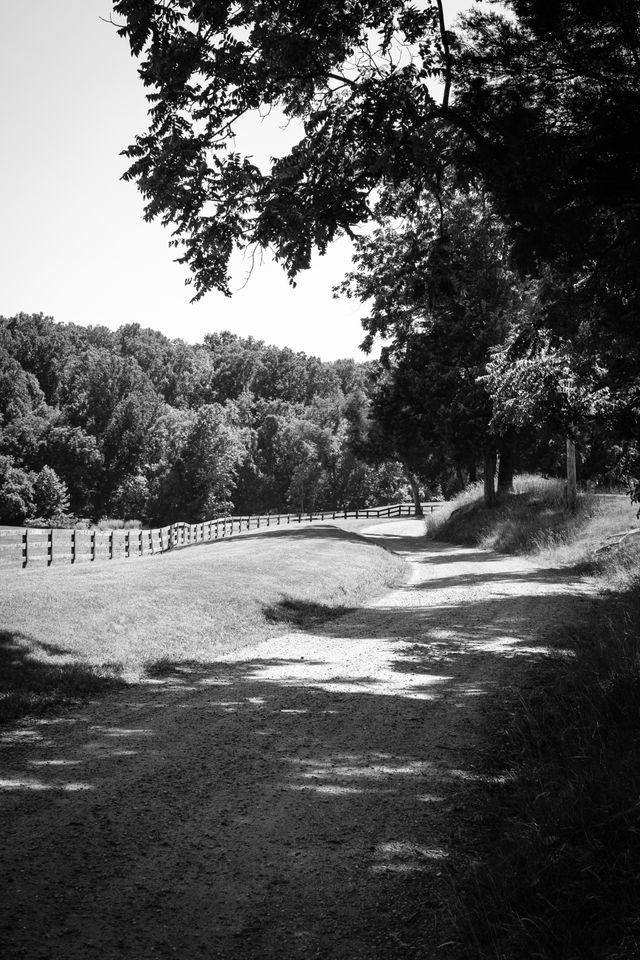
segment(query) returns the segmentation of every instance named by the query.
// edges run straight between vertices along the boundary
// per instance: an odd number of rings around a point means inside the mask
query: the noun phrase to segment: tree
[[[575,509],[577,493],[576,478],[576,441],[584,432],[589,420],[609,416],[613,410],[606,369],[594,362],[588,353],[583,355],[569,342],[560,340],[549,331],[537,329],[533,323],[522,321],[514,324],[503,345],[495,349],[482,379],[492,396],[493,408],[492,426],[503,434],[510,430],[566,436],[567,503],[571,510]]]
[[[42,391],[35,376],[24,370],[21,364],[0,347],[0,452],[19,459],[32,467],[37,460],[43,436],[51,421],[53,412],[47,405]]]
[[[52,422],[43,436],[39,452],[38,466],[50,466],[64,482],[69,492],[71,511],[82,518],[94,514],[96,492],[103,479],[103,468],[104,460],[95,437],[88,433],[81,426],[71,426],[64,423],[64,416],[60,415],[57,422]]]
[[[521,272],[541,277],[550,265],[562,282],[563,297],[549,302],[542,324],[568,340],[580,335],[582,348],[605,360],[614,391],[631,402],[639,390],[640,351],[634,323],[640,307],[637,267],[640,248],[640,165],[635,133],[640,104],[640,10],[632,0],[510,0],[507,9],[475,10],[455,32],[447,28],[440,0],[421,8],[405,0],[360,0],[346,5],[335,0],[251,0],[226,5],[188,0],[117,0],[116,9],[125,21],[120,31],[141,61],[140,74],[150,93],[151,126],[131,147],[129,178],[136,179],[147,201],[146,214],[172,226],[199,296],[213,287],[227,292],[228,261],[235,245],[271,246],[292,277],[309,265],[312,248],[323,250],[334,237],[376,217],[378,191],[400,186],[420,198],[428,189],[437,200],[452,166],[459,184],[480,179],[509,230]],[[237,120],[249,111],[272,110],[299,125],[300,142],[264,169],[238,152],[234,135]]]
[[[179,457],[171,466],[168,473],[163,479],[163,498],[166,514],[172,520],[202,521],[231,511],[233,506],[232,495],[233,483],[245,450],[245,436],[243,431],[234,421],[234,410],[217,404],[208,404],[199,409],[186,436]]]
[[[379,389],[373,408],[381,428],[394,453],[406,466],[409,477],[424,477],[428,465],[442,476],[442,464],[447,462],[456,470],[461,485],[464,471],[473,475],[479,452],[483,456],[487,503],[493,503],[497,447],[501,453],[503,491],[511,484],[513,465],[510,433],[491,429],[491,398],[480,379],[492,348],[501,342],[522,296],[521,286],[509,263],[509,242],[503,224],[483,191],[472,188],[461,190],[443,184],[438,202],[428,194],[418,197],[404,189],[383,194],[379,206],[380,229],[358,242],[355,259],[358,269],[349,275],[342,289],[369,305],[369,314],[362,321],[369,334],[364,344],[370,348],[376,335],[389,339],[382,356],[389,373]]]
[[[440,0],[421,10],[407,0],[360,0],[347,4],[334,0],[240,0],[234,5],[186,0],[116,0],[115,11],[125,20],[118,33],[128,40],[133,54],[142,57],[139,73],[149,91],[151,127],[126,151],[133,162],[125,177],[136,180],[147,201],[145,216],[172,226],[182,260],[191,268],[197,297],[213,288],[228,292],[228,261],[235,245],[271,246],[292,277],[309,265],[313,246],[323,252],[338,233],[351,233],[354,226],[372,217],[371,193],[379,185],[408,179],[419,184],[439,178],[455,111],[450,101],[451,53]],[[273,110],[300,123],[301,139],[288,155],[274,161],[266,171],[238,152],[234,136],[236,122],[248,111]],[[445,84],[440,102],[431,95],[428,81],[441,76]]]
[[[148,480],[143,474],[137,473],[125,477],[117,486],[109,499],[109,510],[112,515],[124,519],[147,519],[148,515],[150,493]]]
[[[621,292],[634,295],[623,314],[637,311],[635,274],[640,236],[640,171],[635,133],[640,100],[640,9],[627,0],[563,0],[556,4],[538,0],[510,0],[515,19],[500,12],[476,12],[467,16],[456,54],[457,106],[468,121],[491,133],[493,152],[483,143],[471,144],[466,160],[480,171],[502,214],[508,218],[520,258],[534,268],[536,257],[568,277],[581,276],[588,289],[587,299],[597,294],[602,306],[613,297],[619,309]]]
[[[69,495],[65,484],[51,467],[44,466],[35,477],[33,483],[33,494],[34,514],[53,526],[59,525],[69,511]]]
[[[26,519],[33,514],[34,503],[33,502],[35,473],[18,468],[12,458],[5,455],[0,455],[0,522],[7,524],[21,524]]]

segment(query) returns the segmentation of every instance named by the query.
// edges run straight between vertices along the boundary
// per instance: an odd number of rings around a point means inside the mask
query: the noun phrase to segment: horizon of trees
[[[390,341],[380,362],[326,361],[225,332],[207,335],[202,344],[190,345],[133,322],[113,332],[103,327],[59,324],[44,315],[22,315],[0,319],[0,523],[68,525],[110,517],[156,524],[183,520],[194,522],[233,512],[244,514],[367,507],[401,499],[448,498],[495,467],[495,458],[487,464],[494,404],[520,388],[501,374],[504,352],[491,352],[492,342],[503,334],[499,323],[488,337],[486,323],[474,338],[465,337],[465,315],[439,323],[407,324],[404,342]],[[562,471],[562,431],[539,415],[566,364],[566,356],[554,355],[555,368],[548,351],[532,364],[545,370],[540,401],[499,442],[498,492],[508,490],[515,470],[536,468],[555,476]],[[369,283],[380,290],[380,273],[385,272],[395,308],[413,314],[425,296],[457,304],[448,271],[438,292],[404,285],[402,262],[407,238],[389,234],[389,258],[377,257],[370,273],[366,258],[380,247],[375,235],[362,250],[361,270],[345,281],[358,296]],[[588,447],[582,447],[582,478],[600,480],[611,472],[612,456],[601,428],[593,428]],[[499,246],[505,238],[492,212],[485,207],[484,218],[468,220],[456,211],[456,226],[464,253],[491,229]],[[473,295],[487,295],[499,259],[495,258],[481,282],[473,272]],[[513,288],[503,277],[494,295],[511,303]],[[371,329],[383,320],[382,304],[372,309]],[[455,367],[449,363],[454,348],[460,361]],[[426,257],[434,251],[422,236]]]
[[[147,522],[198,521],[231,512],[252,513],[339,509],[395,500],[406,495],[407,478],[401,464],[391,456],[373,467],[354,451],[368,427],[371,366],[348,360],[329,362],[226,332],[207,335],[202,344],[190,345],[134,323],[112,332],[105,327],[58,324],[43,315],[23,315],[0,319],[0,522],[70,524],[81,518],[95,521],[103,517],[136,518]]]

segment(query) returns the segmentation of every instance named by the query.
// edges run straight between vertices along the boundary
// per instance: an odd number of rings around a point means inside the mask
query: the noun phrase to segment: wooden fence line
[[[0,527],[0,561],[20,563],[24,567],[41,562],[50,567],[56,560],[73,564],[163,553],[173,549],[226,538],[249,530],[333,519],[375,519],[415,516],[414,504],[394,504],[388,506],[357,509],[352,511],[342,510],[223,517],[192,524],[177,522],[160,528],[116,530],[13,527]],[[433,513],[438,503],[427,503],[422,505],[424,511]]]

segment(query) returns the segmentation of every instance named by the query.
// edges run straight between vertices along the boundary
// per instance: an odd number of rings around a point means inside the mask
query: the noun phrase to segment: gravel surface
[[[544,656],[548,630],[577,616],[588,601],[583,583],[525,560],[425,541],[420,521],[407,520],[362,531],[407,558],[411,571],[408,583],[310,633],[296,632],[244,648],[230,660],[196,668],[186,665],[167,676],[104,698],[73,713],[19,725],[0,736],[0,808],[4,834],[0,862],[0,955],[4,958],[54,958],[62,960],[168,958],[381,960],[448,955],[451,945],[447,904],[451,884],[473,855],[469,826],[474,817],[474,789],[487,775],[482,762],[484,705]]]

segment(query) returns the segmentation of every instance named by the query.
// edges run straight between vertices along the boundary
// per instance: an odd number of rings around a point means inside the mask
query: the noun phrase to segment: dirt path
[[[63,718],[26,723],[0,737],[0,819],[4,836],[0,861],[0,954],[5,958],[72,960],[157,957],[292,960],[312,958],[385,960],[446,955],[447,913],[448,876],[465,864],[474,785],[483,775],[480,705],[500,693],[500,684],[517,681],[520,666],[544,654],[545,633],[559,622],[574,619],[586,601],[583,584],[516,558],[425,542],[420,522],[409,520],[366,531],[406,556],[412,569],[409,583],[311,634],[295,633],[247,648],[233,661],[194,670],[186,667],[164,680],[116,694]]]

